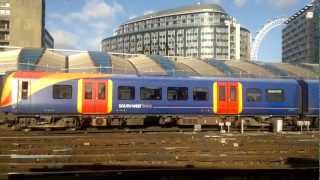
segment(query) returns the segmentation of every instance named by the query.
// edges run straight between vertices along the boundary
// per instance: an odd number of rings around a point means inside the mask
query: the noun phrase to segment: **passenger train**
[[[120,75],[81,73],[62,73],[17,71],[8,73],[2,80],[0,91],[0,110],[11,125],[27,128],[37,128],[41,127],[52,128],[64,127],[69,128],[99,127],[130,126],[141,126],[146,125],[150,122],[156,122],[158,126],[171,125],[181,126],[198,124],[205,125],[216,125],[222,122],[230,121],[233,125],[237,126],[240,120],[253,124],[262,124],[269,123],[275,119],[282,119],[288,124],[293,124],[300,119],[311,121],[315,126],[319,121],[319,80],[273,79],[243,78],[209,77],[181,77]]]

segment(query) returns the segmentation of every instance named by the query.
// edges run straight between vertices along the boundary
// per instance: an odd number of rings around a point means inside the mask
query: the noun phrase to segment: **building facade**
[[[282,31],[282,61],[286,63],[319,63],[319,56],[317,57],[319,46],[317,39],[317,35],[319,38],[319,34],[317,32],[316,19],[315,8],[314,4],[307,5],[289,18],[284,29]]]
[[[240,26],[233,17],[229,16],[223,8],[214,4],[206,4],[202,5],[195,5],[156,12],[132,19],[124,24],[120,25],[116,31],[114,36],[102,40],[102,50],[106,52],[133,53],[151,55],[178,56],[186,56],[204,58],[213,58],[221,60],[249,60],[250,56],[250,48],[251,36],[249,30]]]
[[[17,46],[35,48],[45,47],[46,48],[54,48],[54,41],[52,37],[49,33],[45,28],[45,0],[0,0],[0,45],[7,46]]]
[[[316,19],[316,47],[319,49],[316,49],[315,56],[316,62],[320,63],[320,0],[315,0],[314,3]]]

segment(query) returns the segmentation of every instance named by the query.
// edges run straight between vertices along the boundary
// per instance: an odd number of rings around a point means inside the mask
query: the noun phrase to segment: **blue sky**
[[[104,38],[112,35],[117,26],[130,18],[156,11],[171,8],[200,3],[216,3],[221,5],[231,16],[235,17],[240,24],[250,30],[253,37],[258,30],[269,20],[275,17],[291,15],[304,6],[309,3],[309,0],[46,0],[46,27],[55,39],[55,48],[77,49],[84,50],[98,50],[100,45],[100,41]],[[260,49],[259,58],[264,61],[280,61],[281,57],[281,27],[271,31],[264,40]]]

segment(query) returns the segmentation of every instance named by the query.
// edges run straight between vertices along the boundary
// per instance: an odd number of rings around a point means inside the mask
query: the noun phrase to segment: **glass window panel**
[[[225,101],[225,87],[224,86],[220,86],[219,89],[219,101]]]
[[[98,88],[98,99],[105,99],[106,95],[106,87],[105,83],[99,83]]]
[[[230,97],[231,101],[237,101],[237,90],[235,86],[231,86],[230,89]]]
[[[134,100],[135,98],[135,88],[131,86],[119,86],[118,89],[118,99],[121,100]]]
[[[146,87],[141,87],[140,90],[140,96],[141,100],[161,100],[162,98],[162,88],[158,88]]]
[[[267,89],[267,101],[272,102],[283,102],[284,100],[284,91],[281,89]]]
[[[54,85],[53,88],[53,98],[56,99],[72,99],[72,85]]]
[[[247,89],[246,94],[247,103],[248,102],[258,102],[262,101],[262,93],[261,89],[253,88],[249,88],[251,89]]]
[[[188,98],[188,88],[186,87],[168,87],[167,92],[167,99],[170,100],[187,100]]]
[[[30,84],[26,81],[23,81],[22,84],[21,99],[28,99],[28,84]]]
[[[208,99],[208,88],[194,88],[193,91],[193,100],[198,101],[207,101]]]
[[[86,85],[85,83],[85,99],[92,99],[92,84],[91,83],[87,83]]]

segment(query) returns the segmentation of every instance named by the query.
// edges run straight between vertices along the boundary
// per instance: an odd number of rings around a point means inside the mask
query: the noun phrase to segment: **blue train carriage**
[[[221,78],[185,77],[178,78],[160,77],[113,76],[100,74],[84,74],[32,72],[15,72],[8,75],[5,82],[1,99],[1,111],[15,114],[24,122],[35,122],[44,124],[52,121],[59,126],[74,126],[83,120],[88,121],[93,126],[124,125],[142,125],[150,120],[154,119],[162,125],[166,124],[191,125],[195,124],[214,125],[222,121],[244,118],[251,120],[268,120],[273,117],[284,118],[294,118],[299,114],[300,90],[296,80],[272,80]]]
[[[14,119],[12,119],[11,123],[16,124],[20,127],[37,127],[41,125],[53,127],[72,127],[80,125],[81,116],[93,113],[107,114],[108,108],[108,99],[111,99],[107,94],[107,87],[110,75],[96,74],[85,74],[63,73],[33,72],[27,72],[17,71],[8,74],[4,81],[1,95],[0,106],[1,111],[9,115],[14,115]],[[104,86],[104,99],[102,103],[94,103],[97,107],[97,112],[90,112],[93,103],[84,97],[89,94],[82,88],[86,82],[95,78],[97,82],[102,82],[101,79],[103,79]],[[92,86],[91,94],[91,99],[97,99],[97,102],[102,102],[94,96],[99,96],[95,91],[100,87]],[[99,84],[91,84],[95,86]],[[101,109],[100,106],[104,106]]]
[[[113,77],[114,84],[113,109],[114,114],[124,115],[125,122],[130,117],[135,117],[138,115],[147,114],[151,116],[158,116],[160,124],[176,122],[180,125],[184,125],[203,124],[212,125],[222,121],[231,120],[242,118],[254,120],[269,119],[274,117],[286,119],[298,117],[300,109],[299,104],[299,86],[295,80],[268,80],[224,78],[199,78],[195,77],[183,78],[153,77]]]
[[[149,122],[146,121],[158,121],[160,125],[176,123],[181,124],[183,119],[188,124],[195,124],[195,121],[200,121],[205,124],[209,124],[208,116],[213,116],[213,109],[212,100],[213,96],[212,86],[213,80],[192,77],[190,78],[183,77],[179,78],[161,77],[143,77],[113,76],[112,79],[114,83],[113,89],[114,93],[113,100],[113,114],[117,114],[125,121],[127,125],[142,125]],[[144,118],[145,114],[149,117]]]
[[[245,119],[248,124],[255,125],[253,124],[260,125],[271,123],[273,119],[283,119],[287,125],[294,125],[297,120],[301,114],[301,90],[299,84],[296,80],[292,79],[247,79],[242,81],[243,89],[243,110],[241,114],[242,118]]]
[[[314,127],[319,127],[319,121],[320,109],[319,105],[320,101],[320,94],[319,87],[320,85],[319,80],[302,80],[304,81],[300,81],[300,82],[302,89],[302,108],[304,121],[305,120],[311,121],[311,125]]]

